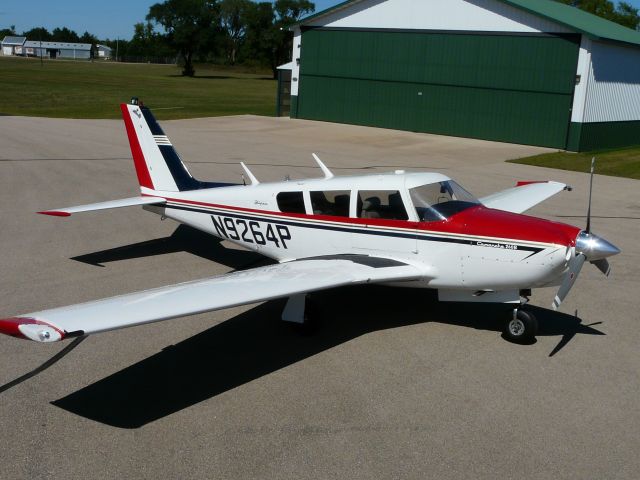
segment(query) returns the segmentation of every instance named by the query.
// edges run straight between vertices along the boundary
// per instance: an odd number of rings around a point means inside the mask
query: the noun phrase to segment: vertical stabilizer
[[[225,186],[230,184],[218,183],[200,182],[192,176],[182,161],[179,155],[149,109],[132,101],[132,104],[121,104],[121,108],[137,175],[140,186],[159,191],[182,191]]]

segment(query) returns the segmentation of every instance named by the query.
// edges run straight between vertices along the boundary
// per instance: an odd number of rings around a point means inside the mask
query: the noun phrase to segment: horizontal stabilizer
[[[514,213],[521,213],[529,209],[556,194],[564,190],[571,190],[566,184],[553,181],[537,182],[518,182],[517,186],[479,199],[486,207]]]
[[[166,203],[165,198],[151,197],[132,197],[123,199],[109,201],[70,207],[44,211],[37,212],[37,213],[46,215],[67,217],[74,213],[119,208],[131,206],[161,204]]]
[[[420,268],[390,259],[354,255],[341,257],[308,259],[256,268],[189,282],[172,285],[76,305],[25,314],[0,320],[0,333],[41,342],[53,342],[69,337],[84,335],[257,302],[346,285],[371,282],[383,282],[413,280],[421,278],[423,274]]]

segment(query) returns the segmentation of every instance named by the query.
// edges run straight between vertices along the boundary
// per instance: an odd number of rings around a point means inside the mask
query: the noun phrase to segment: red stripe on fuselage
[[[139,181],[139,185],[148,188],[152,189],[154,188],[142,150],[138,140],[137,134],[132,119],[131,119],[127,104],[121,104],[121,108],[126,129],[134,162],[136,173]]]
[[[497,238],[508,240],[517,240],[542,243],[573,246],[580,229],[570,225],[525,215],[487,208],[481,205],[473,207],[454,215],[446,220],[435,222],[418,222],[398,220],[378,219],[370,219],[286,213],[254,209],[182,199],[163,197],[168,201],[172,202],[224,209],[235,211],[275,216],[285,218],[309,219],[359,226],[368,225],[374,227],[389,227],[398,229],[417,230],[422,233],[436,233]]]
[[[445,221],[439,222],[420,223],[417,229],[437,232],[501,238],[552,244],[573,246],[580,229],[570,225],[530,216],[477,206],[466,210],[454,215]]]

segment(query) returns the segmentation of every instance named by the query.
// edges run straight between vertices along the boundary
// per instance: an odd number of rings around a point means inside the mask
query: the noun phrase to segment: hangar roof
[[[64,49],[87,50],[91,50],[92,45],[90,44],[77,43],[59,42],[54,42],[26,41],[24,45],[25,47],[34,48],[38,48],[59,49],[66,50]]]
[[[12,45],[21,46],[25,43],[26,37],[20,36],[5,36],[1,43],[3,44],[1,45]]]
[[[595,39],[606,39],[640,46],[640,32],[631,29],[571,6],[551,0],[496,0],[555,22]],[[299,20],[298,25],[303,25],[309,21],[346,8],[352,5],[362,2],[364,0],[347,0],[332,7]]]

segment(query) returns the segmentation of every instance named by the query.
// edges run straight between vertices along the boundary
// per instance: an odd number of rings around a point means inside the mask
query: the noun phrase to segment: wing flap
[[[554,195],[564,190],[571,189],[565,184],[553,181],[546,181],[542,182],[518,182],[517,186],[479,199],[487,207],[515,213],[522,213]]]
[[[419,279],[424,275],[419,268],[396,261],[389,266],[373,266],[348,259],[325,259],[319,258],[296,261],[235,272],[215,277],[177,284],[76,305],[35,312],[0,320],[0,333],[16,336],[42,342],[57,341],[69,336],[95,333],[247,304],[330,288],[360,283],[411,280]]]
[[[140,196],[138,197],[134,197],[102,202],[62,208],[37,212],[37,213],[46,215],[67,217],[74,213],[126,207],[131,206],[158,204],[166,203],[166,199],[157,197]]]

